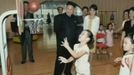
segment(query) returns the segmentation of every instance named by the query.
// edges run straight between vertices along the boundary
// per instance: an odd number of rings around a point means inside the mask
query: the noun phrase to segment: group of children
[[[109,52],[109,55],[112,55],[111,47],[113,46],[113,35],[114,31],[113,28],[113,24],[111,23],[109,23],[107,27],[108,28],[103,28],[105,27],[101,24],[97,33],[96,37],[97,41],[96,40],[97,46],[97,47],[102,48],[108,48]]]

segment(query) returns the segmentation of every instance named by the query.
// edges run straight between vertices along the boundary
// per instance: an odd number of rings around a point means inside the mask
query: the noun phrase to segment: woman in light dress
[[[87,29],[91,31],[93,33],[94,37],[94,39],[96,39],[96,35],[98,31],[100,23],[100,19],[97,15],[98,9],[96,5],[94,4],[92,4],[89,8],[89,15],[86,16],[84,20],[83,29]],[[94,43],[94,47],[91,51],[91,52],[95,52],[96,48],[96,43]]]

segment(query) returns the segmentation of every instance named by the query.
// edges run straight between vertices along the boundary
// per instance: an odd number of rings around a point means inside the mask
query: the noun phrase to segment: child
[[[113,45],[113,35],[114,31],[113,30],[113,26],[111,22],[110,24],[109,22],[108,27],[106,31],[106,45],[109,47],[110,55],[112,55],[111,48]]]
[[[68,63],[74,60],[75,59],[76,59],[75,63],[76,71],[77,74],[75,75],[90,75],[90,62],[89,64],[88,60],[90,53],[89,51],[92,47],[93,49],[94,38],[93,37],[93,33],[92,35],[91,31],[87,30],[84,30],[84,32],[83,30],[79,36],[78,40],[80,43],[74,45],[74,50],[71,49],[68,43],[67,38],[64,39],[64,42],[62,42],[62,46],[63,46],[69,51],[72,56],[73,57],[71,57],[68,59],[65,58],[61,56],[60,55],[59,59],[61,62],[62,63]]]
[[[103,25],[100,25],[99,30],[97,33],[96,39],[97,37],[97,43],[100,43],[105,44],[105,35],[106,35]]]
[[[103,52],[103,53],[107,53],[109,51],[106,51],[107,46],[106,43],[106,35],[103,25],[100,25],[99,30],[97,33],[96,38],[97,38],[96,45],[97,49],[96,53],[99,54]],[[98,59],[98,56],[97,57]]]
[[[123,57],[123,58],[120,57],[116,58],[114,62],[118,63],[119,62],[121,61],[121,63],[119,75],[134,75],[134,73],[132,74],[133,71],[132,71],[134,68],[133,64],[134,65],[133,63],[134,59],[134,52],[133,47],[134,49],[134,44],[133,35],[129,35],[131,34],[127,35],[124,39],[123,48],[123,50],[127,51]]]

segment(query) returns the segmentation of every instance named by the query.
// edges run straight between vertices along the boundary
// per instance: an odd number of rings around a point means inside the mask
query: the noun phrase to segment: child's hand
[[[66,49],[69,45],[69,44],[66,37],[65,39],[64,37],[64,42],[63,40],[61,46],[64,46]]]
[[[68,63],[68,60],[65,58],[61,56],[60,57],[59,55],[58,60],[62,62],[59,63]]]
[[[122,57],[117,57],[114,61],[113,66],[116,67],[121,65],[121,63]]]
[[[122,57],[118,57],[113,61],[116,63],[120,62],[122,59]]]

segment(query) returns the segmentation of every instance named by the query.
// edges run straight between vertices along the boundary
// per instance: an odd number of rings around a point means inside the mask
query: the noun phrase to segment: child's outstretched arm
[[[60,57],[59,55],[58,60],[62,62],[59,63],[68,63],[73,61],[74,59],[75,58],[71,57],[68,59],[65,58],[61,56]]]
[[[63,41],[61,46],[64,46],[74,58],[78,58],[82,56],[88,52],[85,51],[81,51],[76,53],[75,51],[70,48],[72,47],[70,47],[68,42],[66,37],[64,40],[65,41]]]

